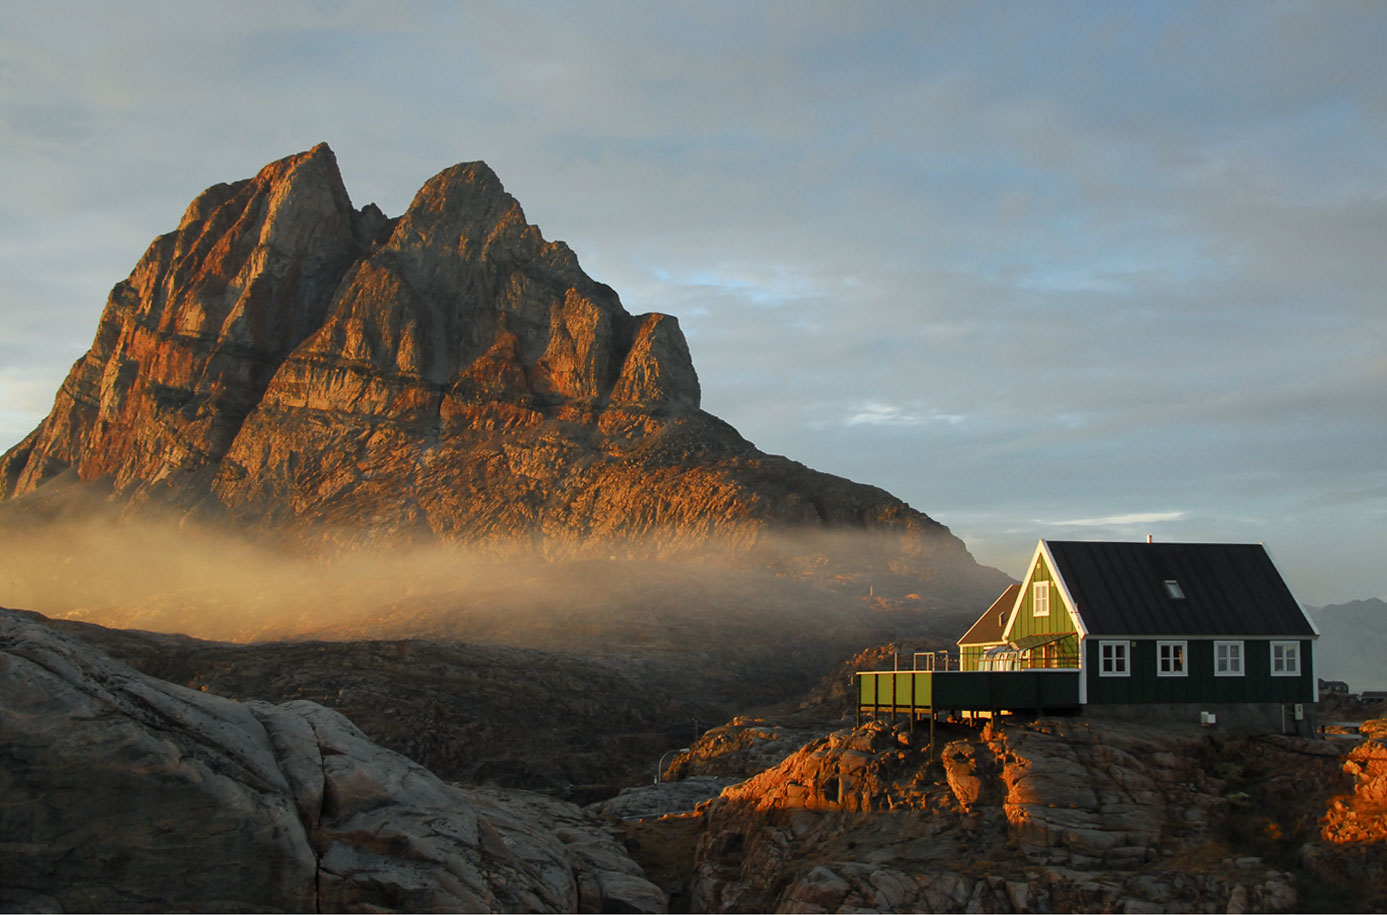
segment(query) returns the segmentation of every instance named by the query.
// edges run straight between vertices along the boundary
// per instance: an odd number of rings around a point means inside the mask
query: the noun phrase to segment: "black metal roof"
[[[1090,635],[1170,636],[1264,636],[1313,637],[1314,630],[1261,544],[1235,544],[1044,541]],[[1167,581],[1175,581],[1184,597],[1173,597],[1165,586]]]

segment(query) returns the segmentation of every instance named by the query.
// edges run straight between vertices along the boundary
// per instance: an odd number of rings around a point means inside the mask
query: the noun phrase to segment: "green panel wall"
[[[859,689],[859,705],[865,707],[883,706],[888,707],[929,707],[932,697],[932,673],[920,671],[884,671],[880,672],[862,672],[858,673]]]
[[[1300,640],[1301,673],[1293,677],[1272,677],[1270,643],[1266,640],[1244,640],[1244,675],[1240,677],[1214,677],[1214,640],[1188,640],[1188,675],[1183,677],[1157,677],[1157,641],[1143,639],[1130,643],[1131,672],[1128,677],[1103,677],[1099,675],[1100,656],[1099,637],[1091,637],[1086,644],[1086,656],[1089,704],[1257,702],[1305,703],[1317,701],[1317,693],[1310,662],[1312,646],[1311,640]]]

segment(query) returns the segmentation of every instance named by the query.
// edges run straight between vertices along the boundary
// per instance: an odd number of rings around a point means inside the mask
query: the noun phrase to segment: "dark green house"
[[[1227,544],[1040,541],[1021,585],[992,606],[959,642],[962,670],[1008,672],[1039,670],[1077,672],[1077,705],[1086,712],[1142,718],[1191,718],[1272,728],[1303,719],[1306,708],[1317,699],[1313,647],[1318,634],[1261,544]]]

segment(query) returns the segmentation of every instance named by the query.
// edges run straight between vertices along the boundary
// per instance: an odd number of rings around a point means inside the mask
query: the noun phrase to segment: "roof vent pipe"
[[[1146,537],[1146,543],[1150,545],[1153,541],[1153,534],[1148,533]]]

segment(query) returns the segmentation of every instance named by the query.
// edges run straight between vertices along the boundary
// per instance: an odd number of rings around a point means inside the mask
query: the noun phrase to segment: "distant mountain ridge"
[[[70,488],[108,487],[117,505],[170,508],[183,517],[224,518],[251,529],[293,532],[293,538],[401,543],[434,540],[512,548],[551,557],[661,556],[696,549],[755,555],[778,531],[871,533],[841,561],[962,587],[971,600],[1004,586],[1005,576],[978,565],[948,529],[885,492],[760,452],[726,423],[701,410],[699,381],[677,319],[663,314],[630,315],[612,289],[588,277],[566,244],[546,241],[485,163],[457,164],[427,181],[403,216],[391,220],[372,204],[354,210],[329,147],[321,145],[270,164],[251,179],[212,186],[191,203],[175,231],[156,238],[128,278],[113,287],[91,348],[73,367],[42,424],[0,459],[0,497],[14,504]]]
[[[1345,681],[1353,693],[1368,690],[1387,690],[1387,626],[1387,603],[1377,597],[1313,609],[1310,614],[1321,634],[1316,646],[1316,669],[1319,678]]]

